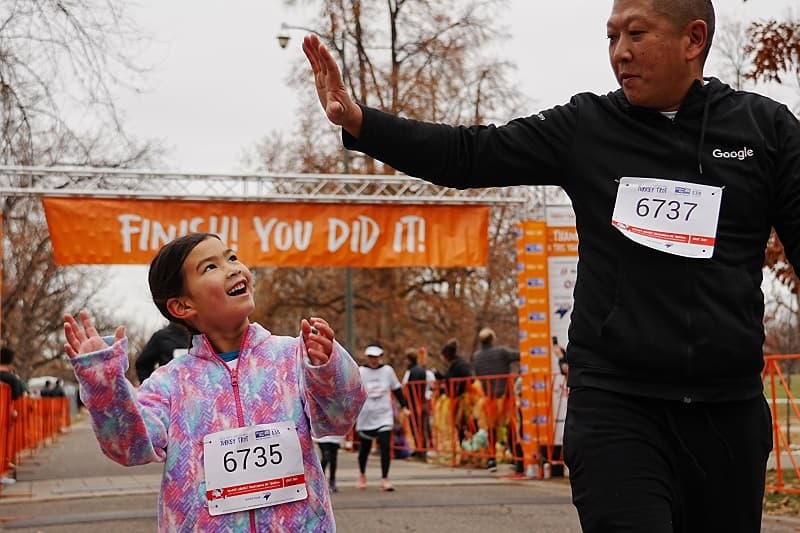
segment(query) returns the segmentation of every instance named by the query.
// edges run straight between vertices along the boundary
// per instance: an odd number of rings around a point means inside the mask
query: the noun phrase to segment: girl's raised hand
[[[327,322],[321,318],[311,317],[309,320],[301,319],[301,333],[308,353],[308,357],[312,365],[318,366],[327,363],[332,352],[333,346],[334,332]]]
[[[78,313],[81,324],[70,314],[64,314],[64,329],[66,340],[65,349],[68,357],[73,358],[80,355],[100,350],[108,347],[105,341],[98,333],[94,327],[90,316],[87,311],[82,310]],[[115,342],[121,340],[124,336],[124,327],[120,326],[116,329],[114,338]]]

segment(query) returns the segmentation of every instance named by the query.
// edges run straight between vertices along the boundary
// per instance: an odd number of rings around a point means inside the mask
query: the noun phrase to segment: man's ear
[[[166,307],[170,314],[177,319],[186,320],[194,316],[195,312],[189,301],[182,298],[175,297],[167,300]]]
[[[708,42],[708,28],[706,22],[701,20],[695,20],[688,25],[687,29],[688,45],[686,51],[686,59],[691,62],[699,58],[701,59],[706,49]]]

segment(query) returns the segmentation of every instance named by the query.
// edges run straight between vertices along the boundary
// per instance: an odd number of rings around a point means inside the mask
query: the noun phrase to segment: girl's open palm
[[[71,314],[64,314],[64,329],[66,340],[65,349],[68,357],[73,358],[80,355],[100,350],[108,347],[107,343],[98,333],[93,324],[89,313],[83,309],[79,313],[80,324]],[[124,326],[118,326],[115,332],[114,341],[120,341],[124,336]]]

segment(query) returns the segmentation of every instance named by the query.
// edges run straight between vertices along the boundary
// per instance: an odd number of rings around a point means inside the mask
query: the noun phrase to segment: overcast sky
[[[225,172],[241,170],[242,151],[276,128],[290,130],[299,103],[284,82],[292,63],[302,57],[300,43],[304,32],[292,31],[290,44],[284,51],[276,44],[281,22],[302,26],[314,26],[312,11],[284,7],[282,0],[173,0],[167,1],[143,0],[132,12],[141,25],[157,39],[146,58],[156,65],[150,77],[147,91],[139,95],[123,94],[118,100],[127,117],[126,123],[138,137],[159,137],[170,151],[166,160],[169,169]],[[606,92],[617,88],[608,64],[605,26],[612,0],[560,0],[556,2],[511,0],[507,12],[497,14],[512,37],[494,52],[500,57],[513,60],[519,66],[516,75],[524,93],[531,99],[532,111],[566,102],[572,94],[582,91]],[[727,20],[764,18],[784,15],[790,7],[800,5],[800,0],[716,0],[720,26]],[[708,73],[714,74],[714,56]],[[785,93],[794,100],[798,93]]]
[[[171,0],[167,1],[143,0],[138,5],[130,4],[131,12],[143,29],[152,33],[155,41],[144,61],[156,65],[149,77],[147,90],[139,94],[119,94],[118,103],[126,116],[126,125],[139,138],[158,138],[168,151],[164,169],[180,171],[243,172],[242,153],[271,131],[291,128],[298,102],[284,82],[292,64],[303,56],[299,45],[304,32],[292,31],[290,45],[283,51],[276,40],[282,22],[302,26],[314,26],[312,10],[284,7],[282,0]],[[531,112],[566,102],[572,94],[583,91],[604,93],[617,88],[608,63],[605,24],[611,9],[612,0],[510,0],[509,9],[497,16],[512,36],[493,53],[517,63],[516,79],[531,102]],[[749,21],[772,17],[783,17],[791,10],[800,11],[800,0],[715,0],[719,27],[731,20]],[[143,267],[125,267],[114,278],[127,280],[110,284],[108,289],[117,295],[124,289],[128,308],[134,309],[143,324],[157,323],[160,317],[149,299]],[[800,98],[800,92],[793,88],[757,86],[753,89],[794,106]],[[712,51],[707,74],[716,75],[717,61]]]

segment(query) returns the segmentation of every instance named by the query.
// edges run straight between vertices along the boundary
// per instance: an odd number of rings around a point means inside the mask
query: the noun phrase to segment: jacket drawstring
[[[697,155],[698,167],[700,176],[703,176],[702,153],[707,126],[710,103],[710,91],[705,91],[707,92],[704,105],[701,123],[701,127],[699,141],[697,151]]]

